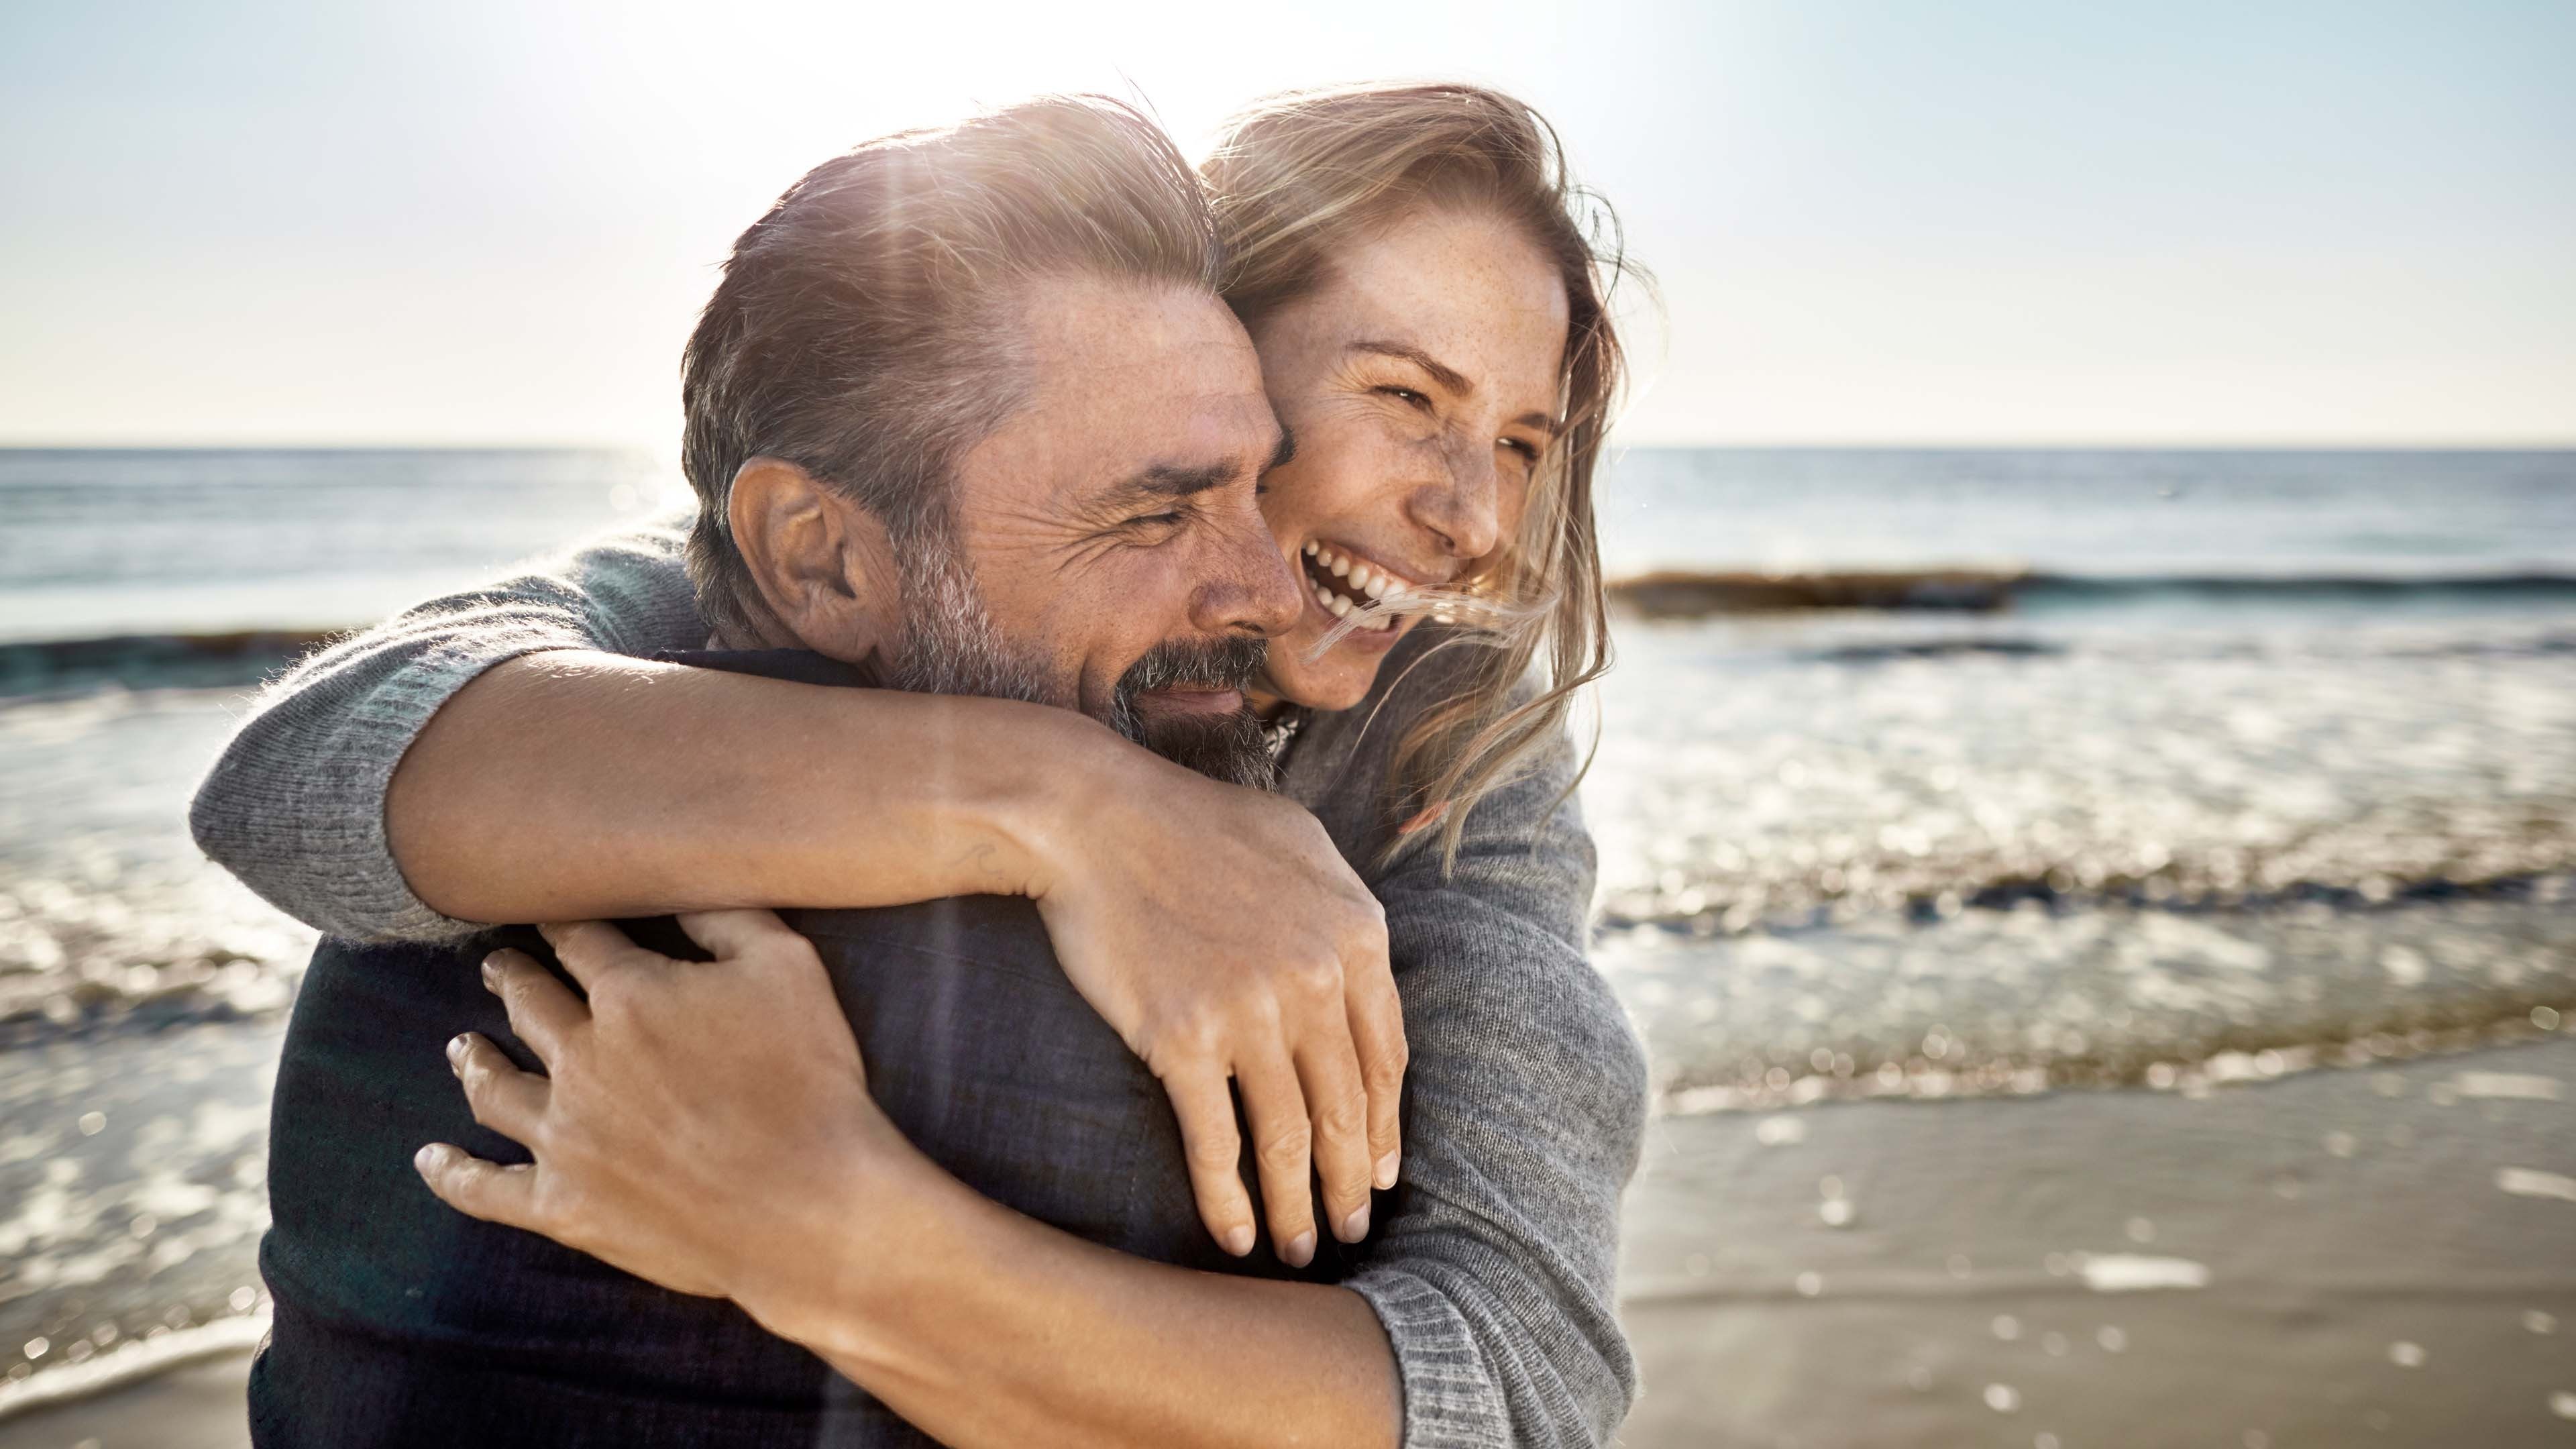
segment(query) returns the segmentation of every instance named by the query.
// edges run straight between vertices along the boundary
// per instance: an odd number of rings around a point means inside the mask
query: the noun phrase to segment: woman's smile
[[[1303,545],[1301,561],[1307,594],[1315,612],[1328,626],[1353,617],[1360,619],[1357,629],[1345,639],[1368,649],[1389,646],[1405,627],[1406,619],[1384,610],[1382,606],[1402,599],[1423,585],[1345,544],[1310,539]]]

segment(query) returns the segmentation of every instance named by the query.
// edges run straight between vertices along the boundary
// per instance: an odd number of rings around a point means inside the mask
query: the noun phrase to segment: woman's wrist
[[[907,1320],[955,1257],[952,1239],[988,1204],[917,1149],[887,1121],[878,1130],[855,1135],[851,1148],[818,1167],[817,1177],[769,1197],[786,1215],[746,1233],[744,1252],[728,1276],[726,1295],[768,1331],[826,1357],[855,1377],[919,1374],[924,1368],[905,1350],[918,1335],[906,1331]]]
[[[1094,721],[1075,712],[1038,706],[1014,705],[1034,718],[1015,722],[1025,738],[1015,756],[1023,766],[1020,785],[993,798],[987,805],[989,825],[1026,872],[1012,892],[1045,901],[1094,854],[1106,830],[1114,833],[1139,796],[1150,791],[1153,771],[1174,768]]]
[[[809,881],[796,899],[763,904],[890,903],[979,894],[1034,895],[1054,874],[1072,807],[1066,781],[1085,772],[1105,731],[1069,711],[1017,701],[864,690],[817,690],[842,721],[821,734],[868,742],[869,748],[824,751],[820,758],[837,760],[838,776],[815,776],[813,752],[781,757],[795,772],[762,786],[808,800],[846,800],[856,807],[801,811],[823,831],[792,850],[826,875],[795,874]],[[890,871],[909,884],[889,892]],[[894,841],[906,842],[898,856],[887,854]]]

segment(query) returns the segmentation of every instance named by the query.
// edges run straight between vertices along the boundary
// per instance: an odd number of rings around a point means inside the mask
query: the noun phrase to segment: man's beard
[[[1126,737],[1182,765],[1219,780],[1266,789],[1274,784],[1273,765],[1259,721],[1243,706],[1226,713],[1192,712],[1145,717],[1135,706],[1139,693],[1180,686],[1243,692],[1265,664],[1266,642],[1256,637],[1237,635],[1214,641],[1166,640],[1142,657],[1119,679],[1107,724]]]
[[[890,687],[917,692],[1051,703],[1048,666],[1036,656],[1012,646],[1000,635],[956,552],[945,539],[931,538],[904,549],[900,583],[907,637],[884,674]],[[1227,713],[1144,714],[1135,706],[1138,694],[1181,685],[1242,691],[1257,676],[1266,656],[1264,640],[1236,635],[1220,641],[1168,640],[1148,652],[1120,677],[1104,724],[1152,752],[1220,781],[1267,789],[1274,784],[1274,769],[1259,723],[1246,708]]]

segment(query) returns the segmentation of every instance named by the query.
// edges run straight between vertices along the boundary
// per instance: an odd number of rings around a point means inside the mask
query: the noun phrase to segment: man
[[[1283,447],[1243,334],[1213,295],[1215,263],[1192,177],[1148,125],[1103,107],[1058,101],[876,146],[819,169],[746,235],[691,348],[689,463],[713,524],[692,541],[703,606],[730,651],[697,662],[824,682],[864,682],[849,661],[883,660],[882,683],[1066,704],[1225,779],[1261,772],[1238,692],[1266,636],[1299,608],[1297,586],[1252,505],[1253,480]],[[730,1305],[668,1294],[552,1243],[446,1212],[410,1177],[413,1146],[445,1139],[497,1160],[525,1160],[506,1138],[471,1126],[427,1045],[465,1027],[502,1037],[501,1009],[475,978],[489,937],[456,950],[323,945],[299,1003],[280,1073],[272,1153],[274,1229],[262,1252],[279,1316],[253,1379],[253,1426],[263,1444],[920,1442],[914,1429]],[[1177,1129],[1150,1076],[1065,986],[1024,903],[989,902],[805,915],[868,1054],[870,1088],[904,1132],[964,1184],[1077,1235],[1139,1257],[1287,1275],[1279,1257],[1224,1258],[1197,1227]],[[1439,1422],[1425,1386],[1447,1392],[1467,1320],[1413,1274],[1411,1294],[1401,1309],[1309,1283],[1254,1300],[1188,1289],[1229,1344],[1268,1346],[1255,1363],[1211,1365],[1195,1344],[1162,1374],[1198,1406],[1335,1443],[1392,1442],[1402,1424]],[[1032,1403],[1081,1389],[1081,1361],[1021,1353],[1009,1365]],[[1154,553],[1085,544],[1146,518],[1169,520],[1175,496],[1194,503]],[[955,1394],[907,1411],[960,1436],[977,1421]],[[1369,777],[1346,743],[1316,767]],[[1489,1244],[1445,1268],[1462,1293]],[[1327,1250],[1309,1275],[1338,1279],[1349,1266]],[[1006,1398],[1000,1363],[969,1379]],[[835,321],[865,315],[863,346]],[[998,305],[959,306],[981,284]]]

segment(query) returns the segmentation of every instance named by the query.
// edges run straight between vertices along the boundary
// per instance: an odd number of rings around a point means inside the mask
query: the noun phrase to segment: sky
[[[1550,116],[1660,287],[1627,315],[1641,380],[1618,433],[1624,443],[2291,445],[2576,444],[2576,3],[2054,0],[1748,0],[1249,5],[946,3],[881,7],[807,1],[225,5],[12,0],[0,9],[0,444],[606,444],[674,451],[680,345],[733,237],[807,167],[870,136],[1045,90],[1106,90],[1145,100],[1194,154],[1232,106],[1284,87],[1387,78],[1467,78],[1513,90]]]

